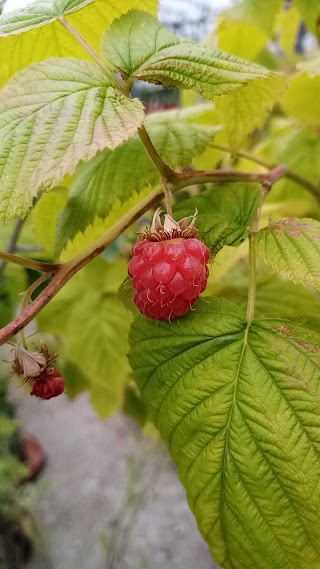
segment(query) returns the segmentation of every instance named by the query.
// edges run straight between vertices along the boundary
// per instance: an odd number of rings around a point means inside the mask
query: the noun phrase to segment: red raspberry
[[[133,257],[129,264],[128,272],[132,280],[135,291],[134,301],[139,310],[150,319],[159,320],[169,320],[187,313],[205,289],[207,284],[208,272],[207,263],[210,257],[210,252],[203,242],[196,238],[185,238],[181,237],[160,241],[150,241],[147,237],[136,244],[133,249]]]
[[[51,372],[45,372],[37,379],[32,382],[33,387],[30,395],[33,395],[42,399],[48,400],[63,393],[65,388],[65,382],[58,370],[54,368]]]

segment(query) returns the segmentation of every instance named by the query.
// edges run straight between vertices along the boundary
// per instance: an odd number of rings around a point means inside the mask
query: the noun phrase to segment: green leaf
[[[197,310],[178,322],[154,324],[143,317],[137,318],[132,326],[130,359],[137,383],[148,412],[169,448],[200,530],[216,561],[225,569],[318,569],[320,562],[320,526],[318,513],[320,506],[320,414],[319,395],[320,349],[320,321],[300,322],[275,318],[257,319],[249,327],[238,309],[226,301],[204,299],[197,304]]]
[[[70,367],[70,363],[75,365],[80,369],[79,390],[83,389],[86,378],[88,379],[91,402],[101,419],[109,416],[117,410],[122,402],[124,386],[128,378],[129,368],[126,355],[128,350],[127,337],[131,319],[118,297],[117,291],[127,272],[127,264],[123,262],[110,264],[98,258],[76,276],[39,315],[39,330],[48,331],[62,336],[66,359],[69,363],[70,387],[72,397],[75,393],[74,381]]]
[[[231,92],[225,96],[219,98],[216,102],[216,108],[219,114],[221,122],[227,133],[230,147],[235,151],[243,144],[247,136],[253,129],[262,127],[266,116],[267,111],[271,109],[276,101],[281,97],[285,87],[285,83],[282,76],[276,73],[268,72],[272,73],[272,77],[259,78],[255,81],[249,82],[240,90]]]
[[[36,236],[39,243],[48,254],[54,259],[57,217],[59,213],[65,205],[67,197],[67,188],[61,187],[53,190],[49,193],[42,196],[33,211],[32,216],[33,224]]]
[[[142,104],[137,100],[129,100],[118,91],[113,80],[97,66],[88,62],[72,59],[52,59],[45,62],[35,64],[17,74],[0,93],[0,214],[4,221],[14,216],[23,217],[31,206],[33,198],[40,190],[56,187],[66,173],[72,173],[80,160],[88,160],[105,147],[114,148],[134,134],[144,119]]]
[[[0,61],[0,85],[4,84],[18,71],[26,67],[35,61],[40,61],[54,56],[75,57],[86,59],[90,58],[87,52],[77,41],[59,22],[60,15],[64,15],[69,24],[73,25],[89,44],[98,52],[102,35],[114,20],[131,9],[140,9],[157,14],[157,0],[119,0],[115,3],[110,0],[70,0],[66,1],[40,0],[24,8],[0,16],[0,52],[7,55]],[[29,33],[21,33],[25,31]]]
[[[219,18],[219,22],[217,30],[218,46],[220,49],[251,61],[255,61],[258,55],[268,42],[268,35],[261,29],[251,24],[239,21],[231,21],[223,16]],[[248,41],[248,37],[250,37],[250,41]]]
[[[273,0],[266,2],[262,2],[258,0],[243,0],[232,8],[223,12],[220,18],[217,31],[218,45],[219,48],[235,55],[254,61],[272,36],[280,9],[282,5],[282,0]]]
[[[293,78],[283,101],[286,112],[297,119],[316,126],[319,124],[319,113],[317,107],[314,102],[320,99],[320,68],[318,73],[308,72],[300,72]],[[301,68],[303,71],[303,66]]]
[[[287,317],[302,315],[313,316],[318,313],[320,306],[320,296],[313,291],[308,289],[301,285],[297,285],[289,281],[279,277],[264,264],[261,260],[257,266],[256,273],[256,287],[255,314],[261,316],[273,314],[277,316],[281,314]],[[222,263],[218,256],[215,263],[215,270],[212,271],[212,277],[208,284],[208,288],[213,295],[221,297],[233,302],[245,312],[247,303],[249,280],[248,276],[249,272],[248,259],[241,259],[241,263],[236,264],[224,274],[218,283],[214,281],[218,263]]]
[[[320,222],[310,219],[295,219],[286,218],[272,223],[267,227],[259,231],[255,236],[255,245],[258,253],[264,261],[279,273],[283,273],[294,282],[312,286],[316,288],[320,289],[320,266],[319,262],[320,250]]]
[[[66,206],[60,217],[57,238],[57,251],[61,252],[69,240],[73,240],[77,233],[84,232],[89,225],[97,223],[96,217],[106,218],[114,208],[119,207],[131,197],[143,190],[148,186],[153,186],[160,182],[160,175],[145,150],[139,138],[136,137],[113,151],[106,150],[100,153],[87,164],[80,166],[76,173],[74,183],[71,188]],[[200,105],[193,109],[187,109],[183,111],[170,111],[159,113],[155,113],[147,117],[146,126],[149,134],[156,148],[164,160],[173,167],[189,165],[196,155],[202,153],[206,146],[211,142],[219,127],[192,123],[188,122],[196,113],[205,112],[206,106]]]
[[[293,5],[288,7],[288,9],[282,11],[279,18],[280,37],[279,38],[280,47],[285,51],[289,53],[293,53],[295,48],[297,38],[301,21],[299,13],[295,5]]]
[[[76,233],[73,239],[68,242],[66,238],[66,244],[65,248],[62,252],[60,259],[63,263],[68,261],[83,251],[113,226],[135,206],[144,198],[150,194],[150,189],[148,188],[139,194],[133,194],[128,200],[123,203],[116,199],[112,208],[108,216],[103,219],[97,216],[94,220],[93,223],[87,226],[84,231],[80,231]]]
[[[197,226],[201,238],[210,249],[213,254],[216,254],[223,246],[228,245],[237,246],[247,238],[248,234],[248,227],[256,214],[260,204],[261,196],[261,189],[259,184],[240,182],[223,184],[221,187],[211,187],[198,195],[182,202],[174,208],[175,218],[182,218],[191,215],[197,207],[199,215],[197,222]]]
[[[272,96],[271,101],[275,101],[280,85],[283,89],[284,80],[282,76],[269,71],[261,66],[251,63],[218,50],[213,50],[194,43],[187,39],[179,37],[162,26],[157,19],[148,14],[136,11],[132,11],[115,21],[105,35],[103,41],[103,52],[108,63],[114,67],[129,84],[135,79],[139,79],[153,83],[160,83],[165,86],[192,89],[204,97],[209,99],[235,91],[242,92],[249,83],[259,87],[260,82],[264,87],[264,92],[268,91],[268,97]],[[141,42],[141,35],[144,39],[143,46]],[[262,101],[262,107],[267,105]]]
[[[315,36],[319,37],[320,6],[319,0],[294,0],[301,14],[301,16],[304,22],[310,30]]]

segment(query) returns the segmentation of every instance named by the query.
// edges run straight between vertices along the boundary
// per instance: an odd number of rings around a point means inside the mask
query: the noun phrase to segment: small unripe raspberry
[[[135,292],[134,301],[139,310],[150,319],[159,320],[169,320],[183,315],[188,312],[205,289],[207,284],[208,272],[207,264],[210,257],[210,251],[200,239],[198,239],[196,230],[193,225],[195,215],[191,220],[191,225],[188,226],[188,220],[184,219],[179,223],[175,222],[170,216],[166,215],[164,225],[160,223],[159,209],[155,215],[151,229],[133,247],[133,257],[130,262],[128,270]]]
[[[30,394],[37,397],[41,399],[47,400],[57,396],[63,393],[65,388],[65,382],[58,370],[54,368],[51,372],[46,372],[37,379],[32,382],[32,390]]]

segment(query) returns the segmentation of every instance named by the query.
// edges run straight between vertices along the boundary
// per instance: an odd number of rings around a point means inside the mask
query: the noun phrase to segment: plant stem
[[[16,222],[11,238],[7,247],[7,249],[6,253],[9,254],[13,253],[16,249],[16,245],[18,240],[25,220],[23,219],[18,219]],[[2,276],[7,263],[7,260],[3,259],[0,255],[1,262],[0,260],[0,278]]]
[[[269,179],[273,184],[275,180],[272,178],[274,170],[277,170],[276,174],[277,180],[285,175],[286,169],[285,165],[280,167],[277,167],[266,174],[246,172],[238,172],[234,170],[221,170],[199,171],[176,173],[176,181],[175,185],[178,190],[196,184],[203,184],[212,182],[217,183],[224,183],[241,181],[261,183],[265,183]]]
[[[31,301],[31,297],[34,291],[43,283],[50,278],[50,275],[51,274],[47,273],[43,275],[38,279],[29,287],[25,293],[24,298],[22,305],[21,312],[24,312],[28,305]],[[22,344],[25,349],[28,349],[24,328],[23,327],[20,331],[20,335],[21,341]]]
[[[104,65],[102,60],[96,52],[88,43],[82,35],[66,20],[64,16],[61,16],[58,21],[60,22],[62,26],[66,28],[82,46],[89,54],[98,65],[105,71],[107,70]]]
[[[52,274],[56,272],[61,266],[60,264],[56,264],[46,263],[34,260],[29,259],[6,252],[0,251],[0,258],[6,262],[4,263],[10,262],[38,271]],[[0,269],[1,272],[1,266]]]
[[[141,141],[149,155],[152,161],[162,176],[164,178],[170,182],[175,183],[177,176],[176,172],[169,167],[162,159],[155,148],[149,136],[149,135],[144,126],[141,126],[138,132]]]
[[[249,286],[248,291],[247,314],[247,321],[249,325],[253,319],[254,315],[255,304],[256,288],[256,258],[254,240],[254,233],[250,233],[249,236]]]
[[[61,265],[46,288],[29,304],[25,308],[17,317],[0,331],[0,345],[6,342],[34,319],[34,318],[56,295],[71,278],[82,268],[95,258],[142,215],[156,203],[160,199],[163,194],[163,188],[160,186],[151,192],[148,196],[144,198],[94,243],[90,246],[78,256],[66,263]],[[40,278],[32,287],[40,284]],[[44,281],[47,274],[42,277]]]
[[[173,216],[172,206],[171,197],[171,193],[166,182],[164,178],[162,180],[163,189],[165,198],[167,212],[172,218]]]
[[[312,183],[308,179],[293,171],[288,168],[284,176],[284,177],[306,188],[315,198],[320,203],[320,186]],[[269,170],[275,169],[276,165],[268,162],[250,153],[243,151],[237,151],[235,154],[236,156],[244,158],[257,164]],[[213,143],[209,146],[230,154],[234,154],[232,150],[225,146]]]

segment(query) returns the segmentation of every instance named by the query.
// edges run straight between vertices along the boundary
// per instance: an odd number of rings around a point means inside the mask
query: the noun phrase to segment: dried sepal
[[[57,356],[56,354],[50,353],[47,346],[44,341],[41,340],[38,351],[30,351],[19,345],[15,347],[15,355],[12,367],[14,373],[20,376],[24,376],[27,380],[36,378],[45,372],[52,370],[52,365]]]
[[[162,211],[159,207],[154,214],[150,228],[146,230],[142,237],[144,239],[151,241],[162,241],[179,238],[192,238],[197,237],[197,230],[195,225],[198,213],[197,209],[192,216],[185,217],[178,222],[173,219],[169,214],[165,214],[164,219],[164,223],[162,224],[160,215]]]

